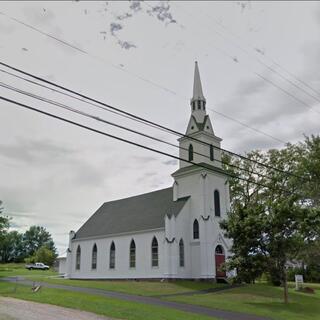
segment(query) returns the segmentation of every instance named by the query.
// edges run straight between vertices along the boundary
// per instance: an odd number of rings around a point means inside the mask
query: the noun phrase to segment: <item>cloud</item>
[[[117,43],[120,47],[126,50],[128,50],[132,48],[136,48],[137,46],[131,42],[129,41],[120,40],[116,33],[117,32],[123,29],[123,25],[122,25],[119,23],[112,22],[110,25],[110,34],[118,40]],[[120,16],[117,16],[117,18],[118,20]],[[104,38],[105,40],[105,36],[104,34]],[[122,16],[123,17],[126,15]],[[119,19],[122,20],[124,19]]]
[[[124,28],[123,27],[120,23],[118,23],[112,22],[110,25],[110,31],[111,35],[115,36],[115,32],[119,31]]]
[[[166,165],[177,165],[178,161],[176,159],[172,159],[172,160],[163,161],[162,163]]]
[[[15,27],[11,24],[7,25],[8,24],[2,24],[4,23],[0,22],[0,34],[2,34],[6,35],[11,34],[15,31]]]
[[[268,73],[262,76],[270,80],[294,96],[296,99],[267,82],[262,79],[258,78],[242,82],[238,87],[234,95],[219,106],[219,110],[224,110],[223,112],[247,124],[247,125],[259,128],[275,122],[293,115],[298,116],[312,111],[306,105],[310,105],[313,109],[317,104],[314,99],[304,95],[300,91],[292,89],[288,83],[279,82],[279,79],[274,75]],[[297,99],[301,100],[301,102],[296,100]]]
[[[104,172],[101,167],[97,167],[85,162],[75,163],[75,169],[71,176],[73,176],[72,181],[75,185],[84,185],[87,187],[100,188],[104,186],[105,178]]]
[[[141,4],[140,1],[131,1],[130,7],[129,8],[136,13],[142,10]]]
[[[55,14],[50,10],[42,10],[44,9],[35,10],[34,8],[30,7],[26,7],[22,9],[23,12],[30,22],[39,25],[39,24],[44,26],[50,24],[55,18]]]
[[[28,140],[24,138],[20,137],[14,143],[8,144],[0,144],[1,153],[0,154],[1,157],[5,157],[19,162],[30,163],[42,163],[46,164],[46,161],[56,161],[60,159],[64,158],[69,155],[75,153],[75,150],[61,146],[56,144],[50,140]]]
[[[121,48],[128,50],[132,48],[134,48],[138,47],[134,44],[130,42],[126,41],[118,40],[118,44],[122,47]]]
[[[123,20],[133,17],[133,15],[127,12],[124,14],[116,16],[116,19],[121,21],[122,20]]]
[[[152,15],[156,15],[157,19],[162,22],[165,22],[166,26],[167,25],[171,23],[177,23],[177,22],[173,17],[170,11],[170,6],[168,2],[160,2],[160,4],[158,5],[153,6],[151,10],[147,10],[147,13],[152,16]]]

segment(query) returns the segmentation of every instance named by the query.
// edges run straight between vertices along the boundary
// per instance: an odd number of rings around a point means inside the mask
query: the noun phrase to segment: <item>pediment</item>
[[[186,135],[188,135],[199,131],[197,123],[194,117],[192,116],[191,115],[187,128]]]

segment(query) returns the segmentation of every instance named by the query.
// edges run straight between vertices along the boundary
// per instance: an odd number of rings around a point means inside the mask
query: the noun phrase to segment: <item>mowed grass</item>
[[[207,294],[203,295],[181,296],[166,298],[171,301],[181,302],[209,307],[211,308],[227,310],[253,314],[262,316],[277,320],[316,320],[320,319],[320,284],[308,285],[316,289],[315,294],[309,294],[297,292],[291,287],[289,291],[289,304],[285,305],[283,302],[283,288],[279,287],[275,287],[265,284],[255,284],[233,289],[228,291]]]
[[[68,291],[59,289],[41,288],[39,292],[33,293],[30,286],[16,285],[12,283],[0,282],[0,295],[26,300],[55,305],[92,312],[101,315],[118,319],[139,320],[143,319],[146,320],[174,320],[178,319],[191,320],[208,320],[214,318],[184,312],[177,310],[164,307],[160,307],[141,303],[125,301],[117,299],[104,297],[88,294]]]
[[[19,265],[8,265],[6,266],[0,265],[0,276],[21,276],[33,280],[66,285],[101,289],[145,296],[157,296],[194,291],[195,295],[177,296],[161,298],[167,300],[199,305],[217,309],[227,310],[259,315],[272,319],[283,320],[296,320],[300,319],[313,320],[320,320],[320,284],[304,284],[315,289],[315,294],[307,294],[294,291],[294,283],[289,283],[290,287],[289,296],[290,301],[288,305],[283,304],[283,289],[279,287],[274,287],[264,283],[249,285],[220,292],[200,295],[195,291],[221,286],[206,282],[188,281],[185,280],[173,282],[147,281],[114,281],[76,280],[60,279],[56,278],[57,273],[50,271],[31,271],[25,270]],[[70,296],[70,301],[80,294],[64,291],[63,295]],[[61,296],[61,290],[45,289],[45,292],[59,293]],[[116,306],[121,305],[122,301],[116,300]],[[35,295],[29,292],[27,297],[34,297]],[[53,298],[53,304],[56,304],[57,298]],[[65,306],[72,307],[72,303]],[[105,300],[102,296],[97,298]],[[93,309],[88,311],[97,312]],[[79,307],[75,307],[81,309],[81,302]],[[97,310],[100,312],[100,306]]]
[[[50,270],[29,270],[25,268],[25,264],[17,263],[10,263],[6,264],[0,264],[0,278],[2,277],[6,277],[27,276],[38,276],[43,277],[58,276],[58,273],[54,271]]]
[[[12,265],[8,264],[6,265],[0,265],[0,277],[10,277],[21,276],[28,279],[40,282],[45,282],[49,283],[100,289],[144,296],[158,296],[203,290],[216,287],[225,286],[222,284],[217,284],[213,283],[183,280],[179,280],[172,282],[161,282],[160,280],[154,281],[139,281],[129,280],[125,281],[109,280],[72,280],[61,278],[57,278],[58,274],[52,271],[31,270],[31,271],[24,269],[24,266],[18,264]]]
[[[226,285],[212,283],[183,280],[178,280],[173,282],[147,281],[138,281],[130,280],[124,281],[110,280],[112,281],[104,280],[99,281],[91,280],[80,280],[58,279],[49,278],[44,276],[43,277],[37,276],[31,276],[30,279],[41,282],[41,281],[49,283],[90,288],[95,288],[105,290],[144,296],[153,296],[155,297],[165,295],[184,293],[207,289]]]

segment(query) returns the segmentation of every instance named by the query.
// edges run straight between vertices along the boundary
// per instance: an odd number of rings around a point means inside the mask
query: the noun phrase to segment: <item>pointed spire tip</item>
[[[193,96],[192,100],[205,100],[202,89],[202,85],[201,83],[199,70],[198,63],[199,62],[195,61],[194,82],[193,89]]]

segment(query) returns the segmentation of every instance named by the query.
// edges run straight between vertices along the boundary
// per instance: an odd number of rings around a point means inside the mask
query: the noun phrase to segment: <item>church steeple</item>
[[[200,76],[199,69],[197,61],[195,63],[194,80],[193,92],[193,96],[192,100],[200,100],[205,101],[205,99],[203,95],[202,86]]]
[[[200,76],[199,69],[197,61],[195,63],[194,77],[193,92],[193,96],[190,103],[191,105],[191,109],[192,115],[196,118],[197,122],[203,122],[204,118],[206,114],[205,105],[206,107],[206,100],[203,94],[201,81]]]

